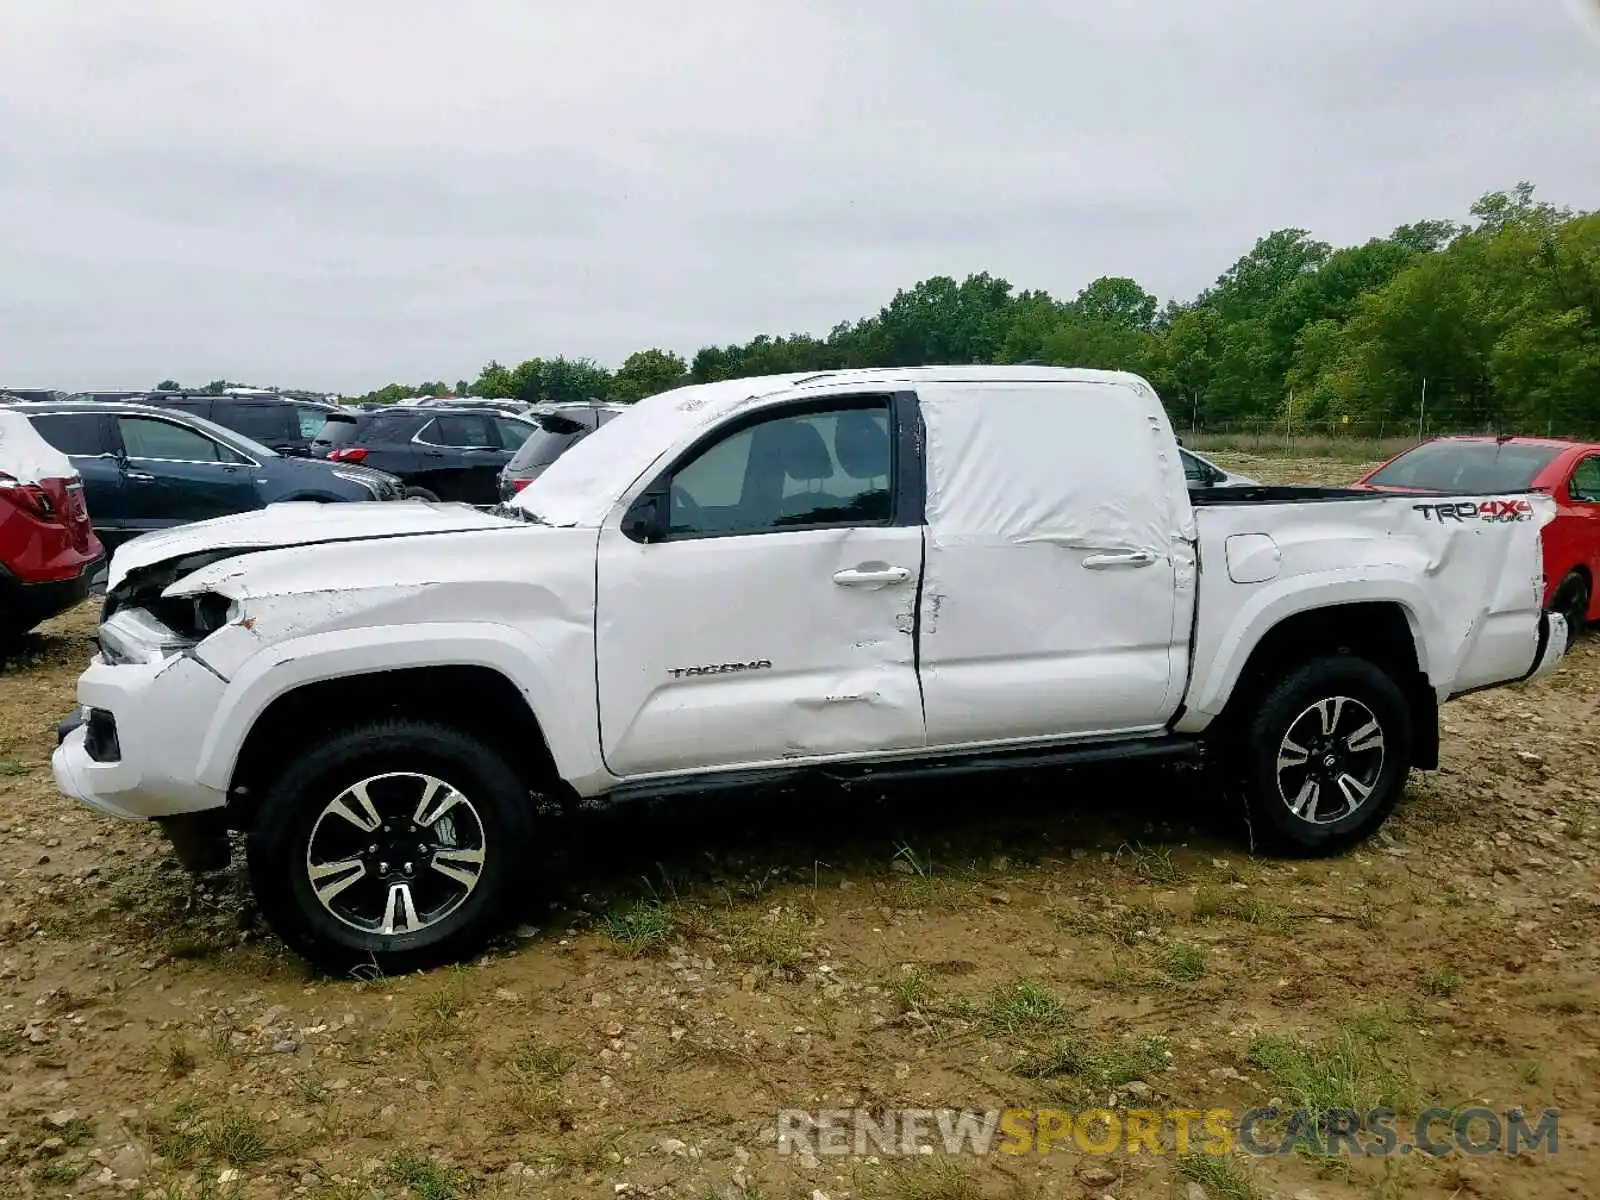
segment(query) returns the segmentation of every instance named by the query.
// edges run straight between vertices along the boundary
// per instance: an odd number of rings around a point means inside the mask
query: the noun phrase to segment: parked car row
[[[331,464],[286,456],[241,434],[188,412],[142,404],[67,400],[14,406],[8,411],[24,415],[47,443],[66,456],[79,476],[96,533],[109,550],[140,534],[199,520],[249,511],[282,501],[322,501],[399,500],[403,492],[397,479],[360,466]]]
[[[488,506],[498,502],[498,479],[515,454],[539,428],[534,422],[489,408],[475,407],[397,406],[353,415],[329,414],[310,451],[338,464],[360,464],[392,474],[402,480],[407,498],[432,501],[445,500]]]

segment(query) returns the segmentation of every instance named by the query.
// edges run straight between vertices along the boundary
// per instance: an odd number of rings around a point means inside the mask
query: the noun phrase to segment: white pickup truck
[[[80,679],[77,714],[63,723],[53,770],[64,792],[109,815],[158,819],[194,868],[226,863],[227,829],[245,831],[251,881],[264,915],[295,950],[330,967],[374,957],[391,971],[465,954],[496,928],[523,883],[541,803],[807,781],[889,781],[1108,759],[1208,756],[1246,798],[1256,836],[1294,853],[1332,852],[1371,832],[1395,805],[1410,769],[1437,766],[1438,704],[1468,691],[1536,676],[1553,667],[1568,643],[1560,617],[1541,611],[1541,528],[1553,511],[1547,496],[1403,497],[1314,488],[1187,488],[1175,438],[1155,391],[1135,375],[1043,368],[956,367],[797,374],[688,387],[651,398],[590,436],[496,514],[455,505],[283,505],[139,538],[114,556],[97,657]]]

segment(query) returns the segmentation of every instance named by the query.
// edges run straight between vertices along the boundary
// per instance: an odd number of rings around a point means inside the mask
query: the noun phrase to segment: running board
[[[591,799],[602,804],[643,799],[662,799],[677,795],[766,790],[821,782],[846,787],[954,778],[1005,771],[1045,770],[1123,762],[1171,762],[1198,761],[1202,754],[1202,741],[1198,737],[1166,736],[1069,746],[1031,747],[897,761],[828,764],[719,772],[634,781]]]

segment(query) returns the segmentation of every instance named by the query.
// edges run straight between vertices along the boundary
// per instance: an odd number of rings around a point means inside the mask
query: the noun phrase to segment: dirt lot
[[[1089,773],[877,797],[800,794],[786,801],[585,815],[573,822],[567,863],[513,937],[470,966],[423,976],[356,981],[316,979],[260,929],[234,877],[193,884],[168,858],[156,829],[102,820],[60,798],[50,779],[51,721],[69,710],[95,618],[87,607],[51,624],[0,673],[0,1196],[618,1196],[958,1200],[969,1197],[1533,1198],[1600,1195],[1595,1114],[1600,1111],[1600,636],[1590,635],[1551,680],[1464,699],[1446,709],[1443,770],[1418,778],[1385,835],[1346,859],[1306,864],[1257,859],[1186,773]],[[1080,1153],[1069,1139],[1048,1155],[810,1158],[776,1153],[775,1113],[784,1108],[1245,1108],[1269,1103],[1393,1104],[1407,1118],[1429,1106],[1560,1107],[1559,1154],[1346,1157]],[[1227,456],[1225,465],[1265,479],[1349,480],[1355,466]]]

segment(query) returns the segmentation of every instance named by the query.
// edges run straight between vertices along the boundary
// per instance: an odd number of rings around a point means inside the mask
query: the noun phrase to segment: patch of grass
[[[760,915],[744,910],[729,912],[718,924],[718,930],[735,962],[766,968],[779,977],[793,978],[798,975],[801,964],[809,952],[810,921],[794,909],[782,908]]]
[[[896,974],[889,986],[889,991],[900,1013],[921,1013],[931,998],[933,975],[923,967],[914,967]]]
[[[891,862],[903,862],[909,869],[909,873],[916,876],[930,876],[934,874],[931,855],[918,853],[908,842],[898,842]]]
[[[871,1193],[886,1200],[979,1200],[982,1191],[967,1167],[957,1162],[947,1160],[929,1163],[892,1164]]]
[[[508,1068],[521,1077],[552,1084],[560,1082],[576,1062],[576,1055],[564,1047],[541,1044],[531,1039],[519,1045],[508,1062]]]
[[[617,1140],[614,1136],[610,1138],[593,1139],[577,1142],[569,1142],[541,1155],[540,1159],[552,1176],[558,1177],[569,1174],[580,1174],[597,1172],[621,1160],[622,1156],[617,1146]]]
[[[414,1007],[414,1018],[409,1032],[411,1041],[430,1044],[462,1037],[467,1032],[462,1017],[467,1004],[467,974],[460,966],[452,969],[450,977],[443,985],[418,997]]]
[[[395,1186],[405,1188],[418,1200],[453,1200],[467,1194],[472,1182],[466,1174],[429,1157],[407,1150],[393,1155],[385,1165],[383,1172],[386,1181]]]
[[[168,1119],[153,1126],[149,1131],[152,1149],[181,1170],[204,1164],[225,1164],[236,1167],[247,1166],[264,1161],[271,1155],[272,1148],[255,1117],[241,1110],[227,1109],[213,1115],[195,1102],[179,1104]]]
[[[92,1120],[84,1117],[73,1117],[62,1126],[56,1128],[54,1136],[61,1138],[66,1147],[75,1147],[92,1138],[94,1131]]]
[[[1362,466],[1380,463],[1417,444],[1416,438],[1406,437],[1364,437],[1346,434],[1300,433],[1266,430],[1213,433],[1184,433],[1185,445],[1199,453],[1236,453],[1268,458],[1316,458]],[[1351,470],[1350,478],[1358,477],[1362,472]]]
[[[1280,906],[1256,896],[1242,895],[1235,891],[1203,887],[1197,892],[1191,911],[1191,920],[1197,923],[1205,923],[1215,920],[1236,920],[1265,929],[1280,930],[1287,928],[1290,923],[1289,913]]]
[[[1462,982],[1462,978],[1459,972],[1453,968],[1441,966],[1433,968],[1426,972],[1419,984],[1420,991],[1425,995],[1436,998],[1446,998],[1454,994],[1459,988]]]
[[[33,1182],[42,1186],[65,1187],[75,1184],[90,1169],[91,1161],[84,1159],[66,1159],[58,1158],[44,1161],[36,1165],[30,1174]]]
[[[1057,1039],[1042,1052],[1021,1059],[1015,1073],[1029,1079],[1073,1082],[1084,1088],[1101,1091],[1118,1088],[1137,1081],[1144,1082],[1166,1070],[1171,1057],[1167,1038],[1158,1034],[1135,1039],[1096,1037],[1080,1032]]]
[[[1355,918],[1356,925],[1365,932],[1372,934],[1380,933],[1384,926],[1384,914],[1382,909],[1369,902],[1364,902],[1357,911]]]
[[[1174,921],[1173,914],[1160,905],[1149,903],[1138,903],[1130,905],[1114,905],[1099,912],[1077,911],[1063,916],[1062,923],[1069,930],[1082,936],[1107,939],[1123,946],[1133,946],[1158,938]]]
[[[1066,1002],[1039,982],[1023,978],[1013,985],[996,987],[977,1008],[975,1013],[982,1028],[991,1035],[999,1036],[1023,1034],[1032,1035],[1053,1031],[1066,1024],[1072,1012]]]
[[[565,1048],[541,1044],[531,1039],[519,1045],[505,1065],[505,1070],[510,1080],[512,1108],[524,1119],[539,1124],[561,1126],[570,1116],[561,1090],[562,1080],[576,1061],[576,1056]]]
[[[174,1079],[181,1079],[192,1073],[198,1064],[197,1058],[185,1043],[175,1042],[168,1047],[164,1057],[164,1073]]]
[[[625,911],[607,913],[600,918],[601,929],[614,948],[630,956],[642,956],[660,953],[665,947],[675,927],[670,916],[659,902],[642,899]]]
[[[1539,1086],[1543,1080],[1543,1065],[1536,1061],[1530,1061],[1523,1064],[1518,1073],[1518,1077],[1521,1082],[1530,1086]]]
[[[1406,1064],[1389,1060],[1371,1037],[1348,1023],[1332,1036],[1315,1042],[1277,1034],[1258,1034],[1252,1039],[1247,1056],[1252,1065],[1266,1072],[1291,1105],[1319,1113],[1331,1108],[1348,1108],[1364,1113],[1381,1106],[1405,1111],[1415,1102],[1416,1090]]]
[[[1174,884],[1182,881],[1183,873],[1174,858],[1174,851],[1168,847],[1147,847],[1139,842],[1120,846],[1115,856],[1119,862],[1126,857],[1136,875],[1148,882],[1158,884]]]
[[[32,769],[30,765],[19,760],[3,759],[0,763],[0,777],[19,777],[29,774]]]
[[[926,874],[899,877],[890,890],[889,900],[892,907],[903,910],[931,910],[943,912],[963,911],[974,904],[979,885],[977,881],[967,877],[945,874]]]
[[[1199,980],[1205,973],[1207,966],[1207,951],[1202,947],[1185,943],[1179,943],[1168,947],[1163,956],[1162,963],[1163,969],[1172,980],[1185,983]]]
[[[1263,1194],[1245,1172],[1239,1160],[1231,1156],[1192,1154],[1178,1158],[1177,1173],[1180,1179],[1200,1184],[1212,1200],[1263,1200]]]

